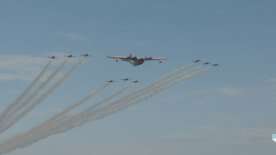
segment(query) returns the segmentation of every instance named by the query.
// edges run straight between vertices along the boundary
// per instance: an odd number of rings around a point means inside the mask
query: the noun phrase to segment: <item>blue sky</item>
[[[271,140],[271,134],[276,132],[275,119],[276,97],[275,49],[276,33],[275,8],[276,2],[269,0],[260,1],[254,0],[230,0],[226,1],[218,0],[189,0],[185,1],[177,0],[104,0],[59,0],[55,1],[15,0],[2,0],[0,4],[0,60],[1,108],[5,107],[18,94],[23,90],[33,77],[46,62],[42,57],[70,50],[73,54],[90,53],[92,56],[89,62],[81,67],[58,91],[13,129],[11,133],[24,131],[84,95],[92,88],[99,86],[105,80],[122,78],[126,76],[139,79],[145,84],[152,81],[161,75],[182,64],[188,64],[196,58],[207,60],[221,64],[220,68],[213,70],[208,74],[183,83],[183,84],[139,105],[105,119],[71,131],[65,134],[52,137],[28,148],[11,153],[15,155],[56,154],[72,155],[77,153],[84,154],[94,153],[99,155],[116,154],[124,155],[129,154],[156,154],[161,155],[166,154],[181,155],[185,153],[193,155],[202,154],[246,154],[255,155],[265,152],[271,153],[275,152],[275,147]],[[135,68],[125,63],[115,63],[104,58],[108,55],[124,55],[134,53],[139,56],[163,56],[169,58],[166,64],[151,63]]]

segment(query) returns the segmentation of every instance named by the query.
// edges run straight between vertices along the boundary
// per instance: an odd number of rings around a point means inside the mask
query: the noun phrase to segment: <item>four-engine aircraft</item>
[[[124,61],[129,63],[133,65],[134,66],[138,66],[144,64],[144,62],[149,61],[159,61],[159,63],[163,63],[166,59],[167,58],[162,58],[146,57],[140,58],[131,54],[128,56],[108,56],[106,57],[114,60],[117,62],[120,61]]]

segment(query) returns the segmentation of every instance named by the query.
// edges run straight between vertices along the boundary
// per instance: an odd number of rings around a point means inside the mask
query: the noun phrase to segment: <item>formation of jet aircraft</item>
[[[68,55],[63,56],[67,58],[72,58],[77,57],[71,54]],[[85,54],[79,55],[82,57],[87,57],[91,56],[87,53]],[[53,56],[55,55],[52,56],[48,56],[49,59],[57,59],[57,56]]]
[[[144,57],[138,58],[140,57],[135,56],[132,54],[131,54],[127,56],[108,56],[106,57],[115,60],[116,62],[123,61],[127,62],[133,65],[134,66],[138,66],[144,64],[144,62],[149,61],[159,61],[157,62],[162,63],[166,60],[167,60],[166,58],[158,57],[157,58],[153,57]],[[212,64],[209,62],[203,62],[204,65],[211,65],[215,67],[219,66],[219,64]],[[71,58],[77,57],[71,54],[67,55],[64,57]],[[199,59],[197,59],[192,62],[194,63],[200,63],[203,61]],[[91,56],[87,53],[80,55],[82,57],[87,57]],[[48,56],[49,59],[55,59],[58,57],[54,56]],[[128,81],[129,79],[127,78],[125,79],[121,79],[124,81]]]
[[[205,62],[202,64],[206,65],[210,65],[210,64],[214,67],[216,67],[220,65],[218,64],[212,64],[209,62]],[[195,63],[200,63],[202,61],[199,59],[192,61]]]
[[[106,57],[115,60],[116,62],[123,61],[127,62],[133,65],[134,66],[138,66],[144,64],[144,62],[149,61],[159,61],[159,63],[163,63],[166,59],[167,58],[160,58],[148,57],[144,57],[140,58],[131,54],[127,56],[108,56]],[[194,60],[193,63],[197,64],[202,63],[204,65],[212,65],[210,66],[216,67],[220,65],[218,64],[213,64],[209,62],[202,62],[202,60],[198,59]],[[64,57],[68,58],[72,58],[77,57],[69,53],[69,55],[65,55]],[[126,82],[132,80],[129,78],[123,78],[121,80]],[[82,57],[87,57],[91,56],[87,53],[80,55]],[[54,56],[48,56],[49,59],[55,59],[58,57]],[[107,83],[113,83],[116,81],[112,80],[108,80]],[[133,80],[132,83],[139,83],[141,82],[137,80]]]

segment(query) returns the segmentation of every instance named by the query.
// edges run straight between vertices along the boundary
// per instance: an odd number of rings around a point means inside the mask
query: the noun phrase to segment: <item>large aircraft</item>
[[[160,58],[148,57],[140,58],[135,56],[131,54],[128,56],[108,56],[106,57],[114,60],[117,62],[120,61],[124,61],[129,63],[133,65],[134,66],[138,66],[144,64],[145,61],[159,61],[159,63],[163,63],[166,59],[167,58]]]

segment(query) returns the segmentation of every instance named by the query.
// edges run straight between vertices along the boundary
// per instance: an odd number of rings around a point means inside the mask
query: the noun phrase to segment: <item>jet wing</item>
[[[108,56],[106,57],[117,61],[120,60],[127,60],[128,58],[129,57],[119,56]]]
[[[145,57],[144,60],[166,60],[166,58],[161,58],[149,57]]]
[[[144,60],[147,61],[160,61],[158,62],[162,63],[166,60],[168,59],[166,58],[161,58],[149,57],[145,57]]]

